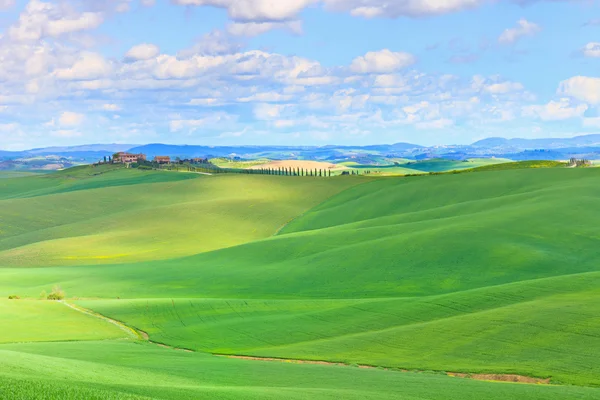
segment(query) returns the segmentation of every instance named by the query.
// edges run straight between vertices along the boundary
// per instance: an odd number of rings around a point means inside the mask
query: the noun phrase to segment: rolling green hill
[[[14,183],[14,193],[28,186],[27,179],[31,180],[31,186],[50,183],[55,184],[42,195],[40,191],[30,197],[31,192],[21,191],[21,195],[28,194],[25,198],[11,198],[0,201],[2,209],[2,222],[0,226],[0,267],[33,267],[37,266],[95,264],[163,259],[183,256],[235,245],[270,236],[291,219],[332,195],[360,181],[354,180],[339,180],[331,181],[271,176],[267,177],[231,175],[215,177],[188,173],[166,172],[119,169],[93,177],[72,178],[65,183],[62,177],[31,178],[6,180]]]
[[[600,398],[599,389],[564,386],[520,385],[472,381],[444,376],[441,371],[490,374],[516,374],[545,379],[557,384],[600,387],[600,259],[599,168],[512,168],[473,173],[376,179],[355,176],[324,179],[250,175],[200,176],[176,181],[136,181],[131,170],[109,171],[98,176],[75,177],[79,190],[65,190],[64,182],[50,189],[37,187],[39,177],[19,178],[11,197],[0,201],[0,295],[36,298],[40,292],[60,283],[72,302],[146,332],[151,341],[196,351],[190,354],[123,339],[125,333],[114,326],[95,329],[89,336],[76,325],[92,317],[57,304],[36,300],[0,303],[0,316],[19,322],[20,311],[13,304],[23,307],[21,326],[5,342],[31,336],[30,341],[52,341],[31,324],[26,315],[41,315],[71,323],[56,323],[56,340],[112,340],[100,342],[16,344],[0,344],[0,356],[10,361],[9,372],[0,372],[0,388],[38,384],[50,391],[73,390],[81,396],[143,396],[169,398],[240,398],[240,389],[247,398],[344,398],[477,399]],[[204,353],[315,360],[441,373],[412,373],[320,365],[305,365],[212,357]],[[65,382],[84,365],[96,371],[97,385],[87,388],[88,374],[68,386]],[[120,174],[124,185],[102,184],[109,174]],[[66,367],[51,373],[42,366],[60,362]],[[144,380],[153,383],[142,388],[130,383]],[[164,172],[165,179],[188,175]],[[26,190],[28,178],[37,193]]]

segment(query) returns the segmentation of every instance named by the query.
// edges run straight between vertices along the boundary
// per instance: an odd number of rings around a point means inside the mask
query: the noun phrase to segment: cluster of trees
[[[571,158],[569,161],[568,165],[571,167],[576,167],[589,166],[591,165],[591,161],[586,159],[581,159]]]

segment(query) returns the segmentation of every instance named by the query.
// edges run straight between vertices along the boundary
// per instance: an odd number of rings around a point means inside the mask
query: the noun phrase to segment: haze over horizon
[[[0,0],[0,146],[1,150],[24,150],[38,147],[77,145],[88,143],[163,143],[201,145],[362,145],[405,142],[423,145],[469,144],[488,137],[525,138],[570,137],[600,132],[600,6],[598,2],[558,1],[501,1],[467,0],[422,2],[409,0],[294,0],[275,2],[264,0],[60,0]]]

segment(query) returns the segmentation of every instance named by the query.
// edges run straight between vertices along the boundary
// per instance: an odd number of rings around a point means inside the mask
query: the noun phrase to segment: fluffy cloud
[[[447,128],[453,125],[454,125],[454,121],[450,119],[444,118],[440,118],[440,119],[429,121],[419,122],[415,124],[416,128],[421,129],[442,129]]]
[[[587,103],[596,105],[600,103],[600,78],[581,76],[576,76],[561,82],[559,86],[558,93],[562,95],[569,96]]]
[[[369,52],[364,56],[358,57],[354,59],[350,67],[351,71],[357,73],[391,73],[406,67],[412,65],[416,62],[416,58],[412,54],[401,52],[393,52],[387,49],[375,52]]]
[[[9,9],[15,5],[15,0],[0,0],[0,11]]]
[[[83,114],[81,114],[74,112],[66,111],[61,114],[58,120],[58,124],[61,126],[70,127],[79,125],[84,121],[85,117]]]
[[[108,75],[113,71],[111,64],[105,60],[102,56],[96,53],[88,52],[83,52],[71,67],[56,70],[55,75],[58,79],[67,80],[91,80],[100,78]]]
[[[298,20],[293,21],[275,22],[236,22],[228,25],[227,28],[228,33],[235,36],[242,36],[253,37],[275,29],[283,29],[296,34],[302,34],[302,22]]]
[[[209,6],[225,8],[232,19],[242,21],[277,21],[293,19],[300,11],[309,5],[315,3],[317,0],[288,0],[284,1],[262,0],[172,0],[174,4],[184,5]]]
[[[284,0],[279,1],[267,0],[171,0],[176,4],[182,5],[209,6],[217,7],[226,9],[231,18],[237,21],[254,21],[259,22],[292,20],[296,18],[300,11],[311,5],[322,5],[329,10],[339,12],[346,12],[357,17],[370,18],[379,17],[396,18],[401,16],[420,17],[445,14],[475,8],[482,4],[487,0],[429,0],[425,1],[419,0]]]
[[[599,58],[600,56],[600,43],[596,42],[590,42],[583,48],[582,52],[585,57]]]
[[[105,104],[100,108],[105,111],[114,111],[112,112],[120,111],[121,109],[121,107],[116,104]]]
[[[558,101],[551,101],[544,105],[540,105],[528,106],[523,108],[523,115],[537,117],[545,121],[562,120],[579,117],[582,117],[585,112],[588,108],[586,104],[581,104],[574,106],[568,98],[562,98]]]
[[[541,31],[541,27],[534,23],[530,22],[525,19],[520,19],[517,23],[517,27],[507,29],[498,37],[498,42],[502,44],[512,44],[516,42],[521,38],[527,36],[531,36],[536,34]]]
[[[395,18],[401,16],[418,17],[444,14],[474,8],[482,4],[486,0],[429,0],[425,1],[419,0],[322,0],[327,8],[336,11],[348,12],[352,15],[366,18],[381,17]]]
[[[144,43],[132,47],[125,55],[126,59],[135,61],[142,60],[146,60],[157,57],[160,53],[159,47],[153,44]]]
[[[226,129],[231,126],[240,118],[236,115],[223,112],[216,112],[199,119],[172,119],[169,124],[171,132],[177,132],[181,131],[194,132],[200,128],[209,129]]]
[[[524,88],[522,84],[517,82],[513,82],[505,81],[507,82],[495,83],[485,85],[483,89],[487,92],[493,94],[504,94],[523,90]]]
[[[43,2],[38,0],[30,0],[25,9],[21,14],[17,23],[8,29],[8,35],[11,39],[21,41],[33,41],[48,37],[56,38],[62,35],[94,29],[101,25],[104,19],[102,14],[97,12],[86,12],[80,13],[71,8],[66,4],[57,5],[57,4]]]

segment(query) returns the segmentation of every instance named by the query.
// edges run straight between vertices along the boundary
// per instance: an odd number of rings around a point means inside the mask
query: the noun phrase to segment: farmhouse
[[[158,163],[161,164],[166,164],[170,163],[170,157],[168,156],[155,156],[153,161]]]
[[[114,155],[113,160],[114,162],[123,163],[130,163],[137,162],[139,158],[140,159],[142,160],[146,160],[146,155],[144,154],[135,154],[123,152],[119,152]]]

